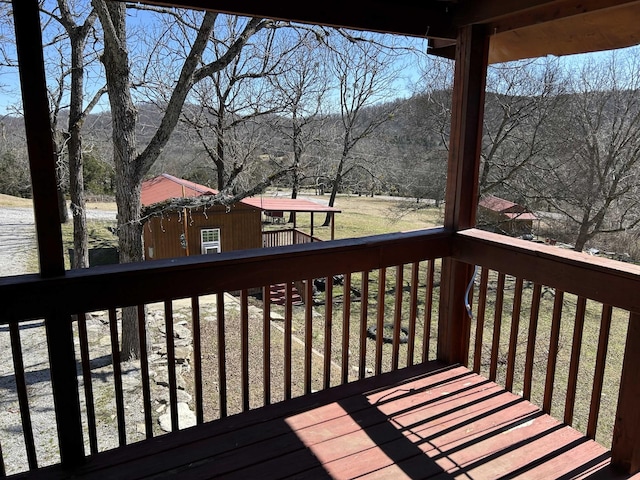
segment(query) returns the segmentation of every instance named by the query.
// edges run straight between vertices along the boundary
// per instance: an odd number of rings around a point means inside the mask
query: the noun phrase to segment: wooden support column
[[[28,148],[41,277],[64,276],[65,270],[55,173],[56,157],[53,143],[46,86],[38,0],[13,0],[13,10],[26,133]],[[71,466],[79,464],[84,457],[84,449],[78,392],[76,365],[70,315],[62,313],[45,317],[51,375],[61,460],[64,465]]]
[[[56,276],[64,273],[64,261],[60,220],[58,205],[55,153],[53,143],[45,78],[38,5],[37,0],[13,0],[13,7],[24,116],[32,185],[34,212],[39,253],[40,271],[42,276]]]
[[[614,427],[612,445],[612,463],[615,468],[630,474],[634,474],[640,472],[640,409],[638,409],[638,400],[640,396],[640,353],[640,314],[633,312],[630,316],[624,357],[617,409]]]
[[[488,38],[485,28],[480,25],[462,27],[459,31],[457,40],[451,122],[451,127],[444,225],[446,229],[456,231],[475,226],[478,197],[478,186],[488,51]],[[443,261],[439,312],[438,359],[451,363],[467,364],[470,321],[467,315],[464,299],[464,294],[473,272],[473,266],[445,258]]]

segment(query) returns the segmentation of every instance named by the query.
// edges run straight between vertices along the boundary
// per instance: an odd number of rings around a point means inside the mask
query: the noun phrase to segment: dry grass
[[[13,207],[30,208],[34,205],[31,199],[22,198],[3,194],[0,194],[0,207]]]
[[[378,234],[413,230],[433,227],[443,224],[443,208],[419,204],[420,209],[410,209],[406,207],[416,205],[412,201],[400,199],[392,199],[388,197],[364,197],[344,195],[339,195],[334,206],[342,211],[335,215],[335,238],[350,238]],[[314,214],[314,236],[326,240],[330,239],[330,227],[321,226],[325,219],[324,215]],[[297,227],[308,232],[310,228],[310,214],[298,214]],[[317,196],[304,194],[305,197],[324,203],[328,202],[328,196]]]

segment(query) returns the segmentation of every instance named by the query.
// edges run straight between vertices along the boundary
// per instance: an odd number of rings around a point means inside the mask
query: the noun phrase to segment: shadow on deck
[[[93,456],[78,471],[64,472],[59,465],[13,478],[109,478],[128,479],[173,477],[183,479],[210,478],[240,479],[313,478],[351,479],[446,478],[482,479],[491,478],[569,479],[580,478],[631,478],[611,470],[609,452],[602,446],[549,416],[530,403],[463,367],[448,367],[438,362],[429,362],[265,407]]]

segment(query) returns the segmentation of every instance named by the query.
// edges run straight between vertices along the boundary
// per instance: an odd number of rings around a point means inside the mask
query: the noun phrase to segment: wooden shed
[[[334,240],[335,228],[335,213],[340,213],[339,209],[303,199],[293,199],[281,197],[254,197],[243,199],[229,206],[219,205],[195,208],[169,208],[146,219],[143,231],[144,254],[146,260],[225,252],[255,248],[280,246],[320,241],[314,235],[314,213],[330,214],[330,238]],[[197,197],[207,195],[216,195],[218,190],[164,173],[142,183],[141,199],[143,207],[161,203],[171,199]],[[262,219],[276,217],[284,219],[285,212],[294,214],[293,227],[289,228],[285,225],[280,230],[262,231]],[[297,228],[295,219],[297,213],[307,213],[311,215],[310,232],[304,232]]]
[[[220,205],[190,209],[168,210],[147,220],[143,229],[144,252],[146,260],[179,257],[247,249],[262,247],[261,217],[261,209],[242,201],[229,206]],[[143,206],[147,206],[174,198],[198,197],[204,195],[215,195],[217,190],[167,174],[162,174],[143,183],[141,198]]]
[[[538,217],[526,207],[517,203],[492,195],[486,195],[481,198],[478,205],[478,211],[479,223],[483,223],[501,232],[518,235],[533,232],[534,221],[538,220]]]

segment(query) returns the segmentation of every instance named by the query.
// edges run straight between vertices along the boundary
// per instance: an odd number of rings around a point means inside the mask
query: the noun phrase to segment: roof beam
[[[511,0],[507,2],[498,2],[490,0],[460,0],[454,18],[454,25],[461,26],[475,24],[484,24],[488,26],[490,34],[495,34],[537,24],[610,9],[627,5],[640,4],[639,0]]]
[[[231,14],[266,17],[280,20],[386,33],[391,33],[424,38],[440,38],[455,39],[458,31],[453,25],[453,3],[448,1],[434,0],[424,0],[420,3],[409,0],[398,0],[394,6],[403,8],[390,8],[389,2],[384,0],[358,1],[326,0],[321,5],[302,2],[251,0],[240,1],[236,0],[143,0],[137,3],[142,3],[166,7],[180,7],[218,11]]]

